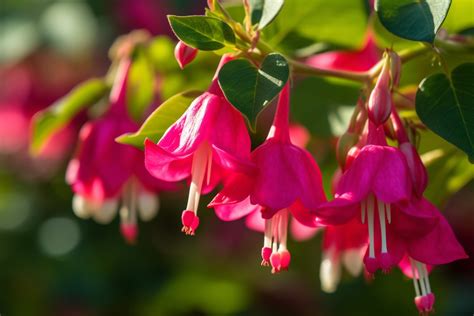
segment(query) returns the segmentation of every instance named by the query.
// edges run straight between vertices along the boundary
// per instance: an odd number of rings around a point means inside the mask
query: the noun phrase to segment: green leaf
[[[129,74],[127,86],[127,104],[129,113],[135,120],[139,121],[143,118],[143,114],[151,105],[154,99],[154,74],[152,65],[142,49],[138,49],[133,59]]]
[[[195,98],[199,96],[202,92],[196,91],[185,91],[187,92],[180,93],[170,98],[159,106],[146,120],[137,132],[133,133],[128,133],[120,136],[115,140],[118,142],[124,144],[132,145],[139,148],[143,148],[145,139],[148,138],[155,142],[159,140],[171,125],[180,118]]]
[[[220,71],[218,77],[219,83],[228,101],[238,109],[248,120],[251,126],[254,130],[257,116],[273,99],[281,90],[287,81],[289,76],[289,67],[285,58],[278,53],[268,54],[262,63],[260,69],[258,69],[246,59],[239,59],[231,61],[225,64]]]
[[[258,29],[262,29],[273,21],[273,19],[277,16],[281,9],[284,3],[284,0],[250,0],[251,19],[252,25],[258,24]]]
[[[293,0],[286,1],[281,11],[273,22],[265,28],[264,35],[265,39],[272,45],[276,45],[289,39],[296,34],[313,42],[323,42],[337,46],[350,47],[356,48],[362,45],[366,33],[367,23],[367,16],[364,1],[360,0],[349,1],[345,0],[333,0],[329,1],[325,0]]]
[[[30,148],[33,154],[37,154],[41,151],[42,147],[49,138],[54,133],[63,127],[77,114],[83,109],[96,103],[107,93],[108,87],[102,79],[91,79],[74,88],[71,92],[46,109],[35,114],[33,119],[32,136]]]
[[[411,40],[433,43],[436,33],[446,17],[452,0],[376,0],[375,9],[382,24],[392,33],[400,37]]]
[[[231,27],[226,23],[216,18],[204,16],[177,16],[169,15],[168,18],[171,26],[176,36],[188,45],[201,50],[216,50],[235,44],[235,36]]]
[[[293,86],[291,99],[292,103],[291,112],[294,120],[305,125],[312,134],[321,137],[328,137],[339,136],[346,130],[355,105],[360,92],[360,85],[347,81],[338,79],[308,78],[295,83],[294,88]]]
[[[416,99],[416,111],[421,120],[434,132],[462,150],[468,155],[472,162],[474,158],[474,63],[466,63],[459,66],[452,71],[450,78],[443,74],[435,74],[428,77],[422,81],[417,92]]]

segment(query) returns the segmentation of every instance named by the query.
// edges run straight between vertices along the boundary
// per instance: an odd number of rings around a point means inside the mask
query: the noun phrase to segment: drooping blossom
[[[85,124],[80,131],[79,144],[75,155],[68,165],[66,179],[74,192],[73,207],[74,212],[80,217],[86,218],[91,216],[100,223],[108,223],[113,219],[120,204],[121,232],[126,240],[131,243],[135,242],[138,233],[137,224],[137,212],[142,220],[151,220],[158,210],[159,202],[156,196],[159,191],[172,189],[173,185],[153,178],[146,170],[143,164],[143,153],[133,147],[117,143],[114,139],[125,133],[134,131],[138,129],[138,124],[129,117],[126,105],[126,96],[127,78],[131,63],[129,58],[121,61],[113,88],[110,95],[110,105],[106,113],[101,117]]]
[[[328,224],[343,224],[359,216],[362,223],[367,225],[369,240],[368,249],[364,259],[365,266],[369,273],[373,273],[379,268],[388,270],[400,261],[403,252],[394,239],[397,235],[391,231],[398,229],[410,237],[420,231],[429,231],[437,221],[435,216],[415,211],[411,208],[397,208],[396,212],[392,212],[392,207],[397,203],[410,200],[412,193],[412,186],[406,161],[402,153],[397,149],[387,145],[382,127],[377,128],[369,122],[369,126],[367,144],[361,148],[357,155],[342,176],[336,190],[335,199],[317,210],[315,214]],[[410,230],[412,222],[420,226],[414,231]]]
[[[167,181],[173,181],[190,180],[190,190],[186,208],[182,215],[183,232],[192,236],[200,223],[197,214],[200,196],[211,191],[228,171],[252,173],[252,165],[248,162],[250,151],[250,140],[245,122],[242,116],[225,98],[217,82],[217,74],[220,68],[228,61],[232,59],[229,55],[224,55],[211,85],[207,92],[195,99],[187,110],[166,132],[156,145],[148,139],[145,144],[145,166],[154,177]]]
[[[288,83],[281,91],[274,120],[266,141],[252,152],[251,160],[256,166],[257,171],[252,175],[239,174],[230,176],[224,184],[224,188],[213,200],[209,206],[214,208],[218,217],[224,220],[235,220],[248,215],[251,220],[254,215],[264,219],[264,245],[262,249],[262,265],[271,265],[273,273],[288,269],[291,257],[287,247],[287,234],[289,217],[291,214],[298,223],[310,227],[319,227],[317,220],[308,210],[313,209],[326,200],[322,186],[321,174],[319,168],[309,152],[292,144],[289,133],[289,88]]]

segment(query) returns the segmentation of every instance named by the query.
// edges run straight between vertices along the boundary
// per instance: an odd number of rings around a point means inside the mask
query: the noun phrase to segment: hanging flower
[[[156,145],[148,139],[145,144],[145,165],[149,172],[156,178],[167,181],[173,181],[190,180],[190,188],[187,206],[182,215],[183,232],[193,236],[200,222],[197,213],[200,196],[212,190],[221,180],[227,170],[243,172],[252,172],[252,166],[248,161],[250,150],[250,140],[245,122],[242,116],[225,98],[217,83],[217,74],[220,68],[228,61],[232,59],[229,55],[224,55],[209,90],[194,100],[185,113],[166,132]]]
[[[265,234],[262,252],[262,265],[271,265],[273,273],[288,269],[291,257],[287,247],[287,233],[290,213],[295,220],[308,227],[319,227],[317,220],[308,210],[313,209],[326,200],[322,186],[322,182],[320,170],[309,152],[292,144],[289,133],[289,87],[287,83],[280,94],[277,110],[273,123],[266,141],[251,153],[251,160],[256,166],[257,170],[255,174],[249,175],[240,174],[232,176],[224,183],[224,188],[213,200],[209,206],[214,207],[217,215],[224,220],[234,220],[252,214],[258,214],[265,220],[264,229]]]
[[[127,59],[121,62],[110,98],[110,106],[105,115],[98,119],[85,124],[80,131],[79,144],[75,155],[68,165],[66,179],[74,192],[73,205],[73,210],[79,217],[86,218],[91,216],[100,223],[108,223],[114,218],[120,203],[121,231],[125,239],[131,243],[135,242],[138,233],[137,224],[137,212],[142,220],[151,220],[158,210],[158,199],[155,194],[161,191],[173,189],[173,185],[153,178],[146,170],[143,164],[143,153],[135,148],[117,143],[114,139],[124,133],[136,131],[139,126],[128,115],[126,105],[126,93],[127,79],[131,61]]]

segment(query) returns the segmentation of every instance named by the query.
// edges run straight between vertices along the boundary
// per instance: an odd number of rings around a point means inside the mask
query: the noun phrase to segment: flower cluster
[[[289,269],[291,257],[287,242],[289,227],[297,240],[309,238],[318,230],[323,230],[323,253],[320,273],[323,291],[334,292],[340,277],[341,261],[354,277],[363,270],[372,278],[378,270],[388,273],[396,265],[413,280],[416,294],[415,303],[421,314],[432,311],[435,298],[429,282],[429,273],[433,267],[466,257],[445,218],[423,195],[427,182],[427,172],[392,101],[392,91],[398,84],[401,69],[399,57],[391,50],[384,53],[384,63],[374,87],[360,98],[346,133],[339,139],[337,152],[340,168],[335,174],[333,184],[334,198],[328,202],[323,188],[321,172],[312,155],[305,148],[304,133],[289,124],[291,82],[287,82],[280,91],[272,125],[264,142],[252,150],[250,138],[244,117],[226,98],[218,82],[219,70],[235,57],[228,54],[223,56],[208,90],[195,99],[183,115],[170,126],[158,142],[146,140],[144,153],[113,141],[118,135],[138,129],[138,124],[131,119],[126,108],[127,79],[130,67],[130,59],[122,58],[110,98],[110,106],[103,116],[86,124],[81,131],[79,149],[69,165],[67,179],[74,192],[74,211],[81,217],[91,216],[99,222],[110,222],[120,205],[121,231],[127,241],[134,242],[137,234],[136,218],[151,219],[158,209],[157,192],[175,189],[175,183],[185,180],[189,183],[189,197],[181,216],[183,233],[194,236],[201,222],[198,213],[200,197],[212,191],[221,183],[222,188],[208,205],[222,221],[231,221],[245,218],[250,228],[264,232],[261,265],[270,266],[273,274]],[[350,60],[362,54],[367,62],[361,70],[366,70],[378,61],[379,54],[370,35],[365,48],[360,52],[321,56],[308,60],[309,64],[353,70]],[[182,69],[195,58],[198,51],[179,42],[174,53]]]

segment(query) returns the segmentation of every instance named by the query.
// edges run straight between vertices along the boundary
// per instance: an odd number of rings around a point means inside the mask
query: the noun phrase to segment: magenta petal
[[[264,232],[265,228],[265,220],[262,216],[261,212],[261,208],[260,208],[256,211],[251,213],[246,217],[245,222],[247,227],[252,230],[260,232]]]
[[[343,224],[360,214],[360,202],[353,200],[351,195],[347,194],[342,195],[337,197],[331,201],[321,204],[314,212],[324,225],[338,225]]]
[[[148,139],[145,142],[145,167],[150,173],[150,174],[159,179],[166,181],[179,181],[191,176],[192,154],[185,156],[175,156],[158,146]]]
[[[226,221],[232,221],[237,220],[246,216],[253,212],[258,212],[260,210],[260,206],[251,204],[249,197],[244,200],[233,204],[225,204],[215,205],[214,208],[216,214],[221,220]]]
[[[415,259],[426,264],[435,265],[445,264],[456,260],[463,259],[468,257],[463,248],[458,242],[447,220],[441,215],[438,225],[428,234],[418,239],[411,242],[408,247],[408,251],[410,256]]]
[[[242,201],[248,198],[253,186],[253,179],[247,175],[238,173],[235,173],[228,176],[224,183],[224,187],[214,198],[209,204],[208,207],[214,207],[218,205],[229,204],[234,204]]]
[[[419,199],[414,196],[409,202],[401,202],[393,206],[394,210],[393,215],[393,220],[392,225],[395,232],[404,238],[418,238],[427,234],[438,224],[440,217],[439,212],[434,205],[429,202],[424,198]]]
[[[248,174],[252,174],[256,172],[256,168],[254,164],[248,159],[240,159],[225,151],[213,145],[213,155],[214,161],[225,169],[232,171],[244,173]]]
[[[374,179],[377,175],[378,167],[382,163],[383,155],[383,150],[382,146],[377,146],[369,145],[362,148],[359,153],[352,163],[350,167],[341,177],[338,185],[336,189],[336,197],[343,194],[350,198],[353,202],[359,202],[365,199],[372,190]]]
[[[310,212],[301,202],[297,201],[289,208],[290,211],[293,216],[299,223],[308,227],[312,227],[313,228],[321,226],[320,222],[318,220],[313,213]]]
[[[315,209],[318,205],[326,200],[322,188],[320,170],[306,151],[288,143],[283,143],[272,140],[267,140],[264,144],[258,147],[254,152],[252,156],[253,160],[257,165],[259,169],[251,199],[252,203],[261,205],[273,210],[280,210],[289,207],[298,199],[309,209]]]
[[[383,155],[377,170],[377,175],[374,179],[373,184],[373,192],[377,198],[387,203],[393,203],[402,200],[406,200],[410,198],[412,189],[410,176],[409,176],[407,164],[401,152],[396,148],[385,146],[376,146],[383,148]]]
[[[186,156],[192,154],[202,142],[206,140],[210,131],[213,127],[214,121],[219,110],[222,100],[221,98],[210,93],[206,92],[194,100],[190,106],[186,111],[165,133],[158,143],[158,146],[171,155],[180,156]]]
[[[304,241],[309,239],[313,237],[321,228],[317,227],[309,227],[305,225],[304,225],[294,218],[293,218],[290,223],[290,230],[293,237],[296,241]]]

